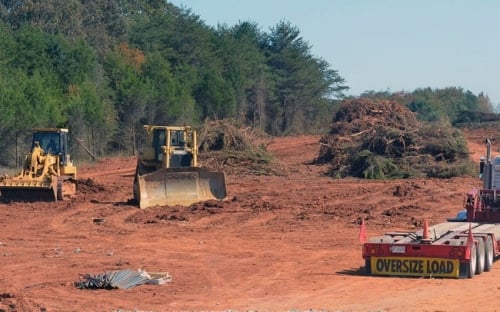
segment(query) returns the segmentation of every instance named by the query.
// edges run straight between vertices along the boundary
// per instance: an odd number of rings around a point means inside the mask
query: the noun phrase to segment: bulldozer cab
[[[163,155],[162,146],[164,146],[166,141],[166,133],[165,129],[154,129],[153,132],[152,148],[154,149],[155,161],[163,161]]]
[[[150,136],[151,146],[150,148],[154,151],[154,161],[163,164],[162,168],[180,168],[195,167],[197,166],[196,147],[196,133],[189,127],[159,126],[147,126],[146,128]]]
[[[175,149],[182,150],[185,148],[186,144],[186,133],[185,131],[175,130],[170,130],[170,135],[171,139],[170,142],[170,146]]]

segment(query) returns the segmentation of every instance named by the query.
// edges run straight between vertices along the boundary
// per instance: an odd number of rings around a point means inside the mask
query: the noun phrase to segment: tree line
[[[250,126],[274,135],[288,134],[313,131],[325,122],[334,105],[334,99],[340,97],[347,87],[343,78],[324,60],[312,54],[310,45],[301,37],[298,29],[286,21],[281,21],[268,32],[261,31],[256,23],[244,22],[231,26],[209,27],[195,14],[188,9],[182,9],[164,1],[135,1],[81,0],[55,1],[12,0],[0,3],[0,68],[2,72],[0,83],[2,94],[0,101],[0,144],[8,153],[6,160],[20,154],[17,149],[26,147],[31,127],[69,127],[73,136],[83,140],[97,156],[113,152],[134,153],[144,124],[183,124],[198,125],[206,119],[233,119],[241,125]]]
[[[406,106],[412,111],[416,113],[418,119],[429,122],[445,123],[453,125],[456,125],[462,122],[464,116],[473,116],[475,111],[490,114],[494,114],[494,108],[488,96],[481,92],[477,95],[473,94],[470,90],[465,90],[460,87],[449,87],[438,89],[428,88],[420,88],[410,92],[366,91],[359,96],[365,98],[392,100],[400,103]]]
[[[32,127],[68,127],[73,138],[82,141],[97,157],[113,153],[134,154],[143,135],[142,124],[180,125],[200,125],[205,119],[232,119],[235,123],[273,135],[326,132],[334,111],[348,88],[345,79],[322,58],[312,54],[310,45],[301,35],[299,29],[286,21],[281,21],[267,31],[262,31],[257,23],[245,21],[232,26],[222,25],[211,27],[189,9],[181,8],[162,0],[44,0],[5,0],[0,2],[0,130],[0,146],[5,152],[0,165],[14,165],[27,150]],[[432,114],[450,114],[448,104],[455,105],[456,98],[462,101],[465,108],[478,109],[483,98],[457,88],[452,99],[447,100],[436,90],[420,90],[404,95],[415,98],[410,107],[426,118]],[[85,153],[73,143],[73,157]],[[364,96],[396,96],[367,91]]]

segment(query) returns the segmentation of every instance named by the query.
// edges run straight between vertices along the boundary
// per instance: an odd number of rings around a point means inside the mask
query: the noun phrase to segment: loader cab
[[[33,132],[32,145],[32,149],[34,148],[35,142],[39,142],[40,146],[41,146],[45,153],[49,153],[55,155],[59,155],[60,161],[64,165],[69,161],[67,153],[68,149],[68,135],[69,131],[67,129],[57,128],[48,128],[46,129],[35,129]]]

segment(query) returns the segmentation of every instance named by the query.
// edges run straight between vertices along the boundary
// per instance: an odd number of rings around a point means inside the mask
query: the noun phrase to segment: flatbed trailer
[[[390,232],[378,237],[373,237],[363,244],[363,257],[365,261],[365,269],[367,273],[374,275],[385,275],[431,277],[444,277],[455,278],[464,277],[469,278],[486,271],[490,271],[495,257],[500,254],[500,240],[500,224],[470,222],[445,222],[428,227],[427,238],[424,234],[425,229],[415,232]]]
[[[429,226],[425,220],[423,229],[416,231],[398,231],[385,233],[384,235],[370,238],[363,242],[362,255],[365,261],[365,272],[374,275],[461,278],[471,278],[475,275],[490,271],[496,256],[500,256],[500,155],[491,160],[491,141],[486,139],[487,147],[487,156],[481,159],[480,168],[480,176],[484,184],[483,189],[473,189],[467,194],[463,211],[458,214],[457,218],[451,219],[446,222]],[[362,222],[362,231],[364,231],[364,222]]]

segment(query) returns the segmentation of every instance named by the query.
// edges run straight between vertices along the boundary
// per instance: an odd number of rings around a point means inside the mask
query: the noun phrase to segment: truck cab
[[[483,186],[480,190],[473,188],[467,195],[465,206],[466,214],[467,216],[466,221],[471,222],[500,222],[500,155],[492,158],[491,153],[491,141],[486,138],[487,151],[486,156],[481,158],[480,163],[480,177],[483,182]]]

